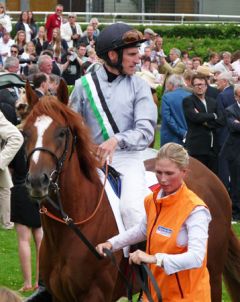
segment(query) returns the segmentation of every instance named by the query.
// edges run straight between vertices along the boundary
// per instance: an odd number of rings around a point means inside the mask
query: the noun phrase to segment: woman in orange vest
[[[103,248],[107,248],[113,251],[118,250],[125,246],[134,244],[147,239],[147,244],[146,253],[142,251],[138,250],[130,254],[129,259],[130,263],[140,264],[141,262],[148,263],[161,291],[163,302],[211,302],[210,291],[209,274],[206,265],[207,246],[208,234],[208,227],[211,220],[211,215],[206,205],[196,194],[189,190],[184,182],[184,177],[186,174],[189,161],[189,157],[186,150],[180,145],[175,143],[167,143],[159,150],[156,161],[156,175],[160,186],[151,194],[145,198],[145,204],[146,216],[141,223],[103,243],[99,244],[96,248],[99,253],[104,256]],[[154,301],[157,301],[157,297],[150,283],[149,288]],[[145,297],[143,301],[148,301]]]

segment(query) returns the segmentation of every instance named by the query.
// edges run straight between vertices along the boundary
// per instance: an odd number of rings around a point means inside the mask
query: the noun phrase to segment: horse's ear
[[[30,84],[28,80],[27,81],[25,87],[27,102],[30,108],[33,108],[34,106],[39,100],[36,94],[33,89],[32,89]]]
[[[57,97],[59,100],[61,102],[66,105],[68,104],[68,88],[65,81],[62,79],[61,79],[57,89]]]

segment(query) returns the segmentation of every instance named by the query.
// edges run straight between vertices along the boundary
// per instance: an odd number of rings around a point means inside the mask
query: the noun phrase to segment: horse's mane
[[[91,181],[96,180],[97,176],[96,168],[97,168],[99,164],[95,156],[95,150],[96,148],[91,138],[89,130],[85,124],[81,116],[77,113],[73,111],[68,107],[60,102],[55,96],[45,96],[33,107],[25,121],[24,125],[24,129],[26,129],[35,122],[36,118],[42,115],[48,116],[58,123],[63,124],[69,127],[74,136],[76,136],[76,149],[78,156],[78,158],[81,169],[87,178]]]

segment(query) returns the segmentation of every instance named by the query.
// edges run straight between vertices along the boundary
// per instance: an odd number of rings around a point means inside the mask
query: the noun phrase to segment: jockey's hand
[[[96,247],[97,252],[102,256],[106,257],[107,256],[103,251],[104,248],[111,250],[112,249],[112,245],[111,243],[107,241],[108,242],[98,244]]]
[[[140,250],[136,250],[135,252],[129,254],[129,263],[132,264],[132,263],[140,265],[143,261],[143,263],[151,264],[155,264],[157,261],[156,257],[154,255],[150,255]]]
[[[99,159],[102,165],[104,165],[105,162],[108,158],[109,162],[109,163],[113,163],[112,162],[113,155],[118,144],[118,141],[114,136],[104,142],[98,146],[97,152],[97,156]]]

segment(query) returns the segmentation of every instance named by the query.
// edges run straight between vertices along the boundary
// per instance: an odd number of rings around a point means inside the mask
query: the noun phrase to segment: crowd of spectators
[[[150,28],[145,28],[144,33],[145,42],[139,48],[139,63],[137,67],[136,74],[148,82],[154,95],[158,86],[163,86],[162,106],[160,111],[161,119],[161,145],[170,142],[175,142],[183,145],[187,148],[190,155],[198,159],[215,173],[222,181],[228,190],[233,202],[233,218],[240,221],[240,191],[239,187],[240,175],[240,156],[232,156],[231,144],[237,150],[240,134],[240,87],[238,83],[240,79],[240,50],[233,54],[227,51],[220,53],[213,52],[209,56],[209,61],[204,62],[203,58],[197,56],[191,57],[187,51],[180,50],[173,46],[168,54],[164,50],[164,39]],[[57,5],[54,13],[48,16],[45,26],[38,26],[34,19],[34,13],[30,11],[21,11],[18,22],[13,26],[10,18],[5,12],[5,4],[0,2],[0,74],[15,74],[24,79],[29,79],[33,84],[38,98],[48,94],[55,94],[61,78],[65,79],[68,85],[74,85],[76,80],[82,76],[93,65],[102,63],[96,54],[95,47],[100,30],[98,28],[99,23],[97,18],[92,18],[84,32],[82,29],[75,13],[69,13],[67,18],[63,17],[63,5]],[[18,114],[21,110],[20,106],[15,111],[15,104],[21,95],[21,91],[13,85],[13,87],[1,89],[0,108],[8,119],[16,126],[22,116]],[[29,230],[18,226],[19,243],[24,245],[20,253],[24,275],[25,280],[23,290],[33,288],[30,279],[29,256],[24,253],[24,249],[28,251],[30,234]],[[27,227],[36,228],[33,236],[41,237],[40,225],[31,223]],[[12,228],[13,224],[9,220],[2,226],[8,229]],[[11,38],[11,32],[15,25],[16,36]],[[39,238],[35,248],[39,248]],[[0,213],[2,217],[5,213]]]
[[[31,11],[22,11],[16,24],[11,24],[11,19],[5,12],[5,4],[0,2],[0,68],[4,72],[4,65],[5,61],[8,56],[16,56],[20,62],[20,68],[19,73],[26,78],[29,74],[30,65],[36,64],[43,51],[48,50],[48,54],[54,62],[52,72],[64,78],[69,85],[74,85],[75,81],[82,75],[89,65],[100,61],[94,51],[97,39],[100,32],[98,28],[99,22],[97,18],[92,18],[84,32],[77,20],[77,15],[72,11],[65,17],[62,4],[56,5],[55,12],[47,17],[45,26],[38,26],[34,18],[34,13]],[[163,45],[163,37],[157,34],[149,27],[144,30],[144,38],[147,40],[140,46],[140,62],[138,68],[139,75],[145,77],[149,77],[154,84],[159,85],[163,85],[165,90],[167,78],[172,74],[196,73],[199,66],[208,66],[213,75],[210,84],[214,84],[217,75],[222,72],[227,71],[231,72],[236,83],[240,74],[240,67],[239,58],[226,51],[221,54],[215,53],[210,54],[209,61],[204,63],[201,57],[195,56],[191,58],[188,52],[173,47],[168,54],[165,54]],[[11,37],[12,28],[16,33],[15,37]]]
[[[76,14],[72,12],[66,17],[63,17],[63,6],[58,4],[55,9],[55,13],[48,16],[45,26],[38,26],[34,19],[34,13],[30,11],[22,11],[16,24],[14,26],[11,22],[11,18],[5,13],[5,7],[4,3],[0,3],[0,67],[1,73],[5,73],[5,62],[7,57],[16,57],[19,61],[19,69],[16,73],[23,78],[32,77],[32,71],[41,71],[39,68],[39,61],[42,54],[47,55],[51,57],[53,67],[49,73],[53,73],[64,78],[69,85],[73,85],[78,78],[82,75],[89,65],[98,61],[95,51],[95,45],[97,37],[100,32],[98,28],[99,23],[97,18],[92,18],[89,23],[85,31],[83,32],[80,25],[77,21]],[[11,37],[11,33],[13,29],[16,31],[15,37]]]

